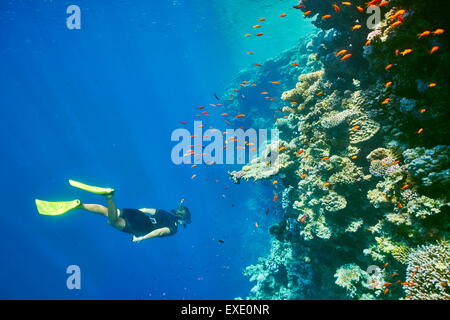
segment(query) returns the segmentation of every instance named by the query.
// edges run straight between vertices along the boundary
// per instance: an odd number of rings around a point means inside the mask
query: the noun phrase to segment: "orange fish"
[[[251,34],[246,34],[243,36],[247,37],[251,37],[253,35]]]
[[[343,54],[347,53],[348,50],[344,49],[342,50],[341,50],[335,54],[337,55],[335,56],[339,56]]]
[[[304,224],[305,222],[306,224],[306,220],[308,217],[308,215],[304,215],[300,217],[297,221]]]
[[[247,52],[247,54],[252,55],[255,53],[253,52]]]
[[[433,31],[433,34],[436,35],[440,35],[444,33],[446,31],[443,29],[435,29],[437,30]]]
[[[280,82],[276,81],[274,81],[270,83],[274,84],[280,84]]]
[[[383,7],[390,4],[390,2],[388,1],[383,1],[377,5],[379,6],[377,7]]]
[[[390,81],[386,83],[385,86],[386,87],[388,87],[392,85],[393,83],[394,82]]]
[[[264,35],[264,33],[258,33],[254,36],[260,36]]]
[[[420,134],[422,133],[424,129],[422,128],[420,128],[417,133]]]
[[[288,15],[286,14],[282,13],[284,14],[282,14],[278,17],[286,17]]]
[[[262,92],[259,94],[263,95],[267,95],[269,93],[267,92]]]
[[[278,198],[278,195],[275,194],[273,197],[273,202],[276,202]]]
[[[261,67],[263,65],[259,64],[254,64],[254,66]]]
[[[329,156],[325,156],[320,159],[323,161],[325,161],[331,158]]]
[[[369,46],[371,44],[371,40],[367,40],[364,45],[365,46]]]
[[[392,277],[394,277],[398,275],[398,274],[394,272],[391,276]]]
[[[332,5],[335,12],[338,13],[339,13],[341,9],[340,8],[335,2],[333,5]]]
[[[194,173],[191,177],[191,179],[193,179],[198,175],[195,174]]]
[[[304,178],[308,176],[306,175],[308,174],[304,173],[303,174],[299,176],[302,178]]]
[[[279,151],[282,151],[286,149],[286,148],[287,147],[283,146],[279,148]]]
[[[386,288],[383,292],[385,294],[387,294],[389,291],[390,290]]]
[[[392,283],[388,282],[382,285],[384,287],[390,286]]]
[[[240,114],[234,117],[238,118],[244,117],[247,115],[243,114]]]
[[[355,126],[350,129],[355,130],[359,130],[361,127],[358,125]]]
[[[256,25],[254,25],[253,28],[259,28],[263,26],[258,24]]]
[[[297,153],[296,153],[298,156],[302,154],[304,151],[303,149],[299,149],[301,150],[297,151]]]
[[[411,186],[408,184],[404,184],[406,185],[402,186],[401,190],[405,190],[409,188]]]
[[[440,47],[439,46],[435,46],[431,48],[433,49],[430,50],[430,54],[432,54],[440,49]]]
[[[266,18],[261,18],[257,20],[261,22],[263,21],[266,21]]]
[[[383,105],[389,104],[388,103],[392,100],[390,98],[386,98],[383,102],[380,103]]]
[[[333,16],[329,14],[326,15],[322,16],[321,20],[322,18],[322,20],[331,18]]]
[[[190,167],[193,168],[197,167],[197,165],[195,164]]]
[[[332,184],[330,182],[326,182],[325,184],[324,182],[324,187],[326,188]]]
[[[351,155],[351,159],[356,159],[359,157],[357,155],[353,155],[352,157]]]
[[[346,2],[341,2],[342,6],[343,5],[351,6],[352,5],[351,2],[350,2],[344,1]]]
[[[317,96],[323,95],[323,94],[322,90],[321,92],[316,93]]]
[[[233,91],[238,92],[240,90],[236,89],[232,89]]]
[[[307,16],[311,14],[313,12],[309,10],[309,11],[304,12],[304,16]]]
[[[279,181],[275,180],[271,183],[273,184],[277,184],[278,182]]]
[[[294,66],[298,66],[300,65],[296,63],[294,63],[290,65]]]
[[[397,206],[400,210],[401,209],[403,208],[403,205],[399,202],[398,201]]]
[[[340,59],[341,61],[346,60],[352,56],[352,54],[350,53],[345,55]]]
[[[422,37],[430,35],[432,33],[428,30],[425,31],[417,35],[419,38],[423,38]]]
[[[355,25],[350,29],[354,30],[357,30],[362,28],[362,26],[358,24],[356,25]]]
[[[400,17],[402,17],[406,12],[406,10],[402,9],[399,10],[394,14],[390,17],[390,19],[394,19]]]
[[[382,1],[380,0],[372,0],[367,3],[366,4],[367,6],[376,5],[380,2]]]
[[[388,64],[385,68],[385,70],[388,70],[393,67],[393,64]]]
[[[357,10],[361,13],[365,11],[364,10],[361,6],[356,6]]]
[[[398,25],[402,24],[402,21],[397,21],[392,24],[390,26],[394,28],[395,27],[400,26]]]
[[[388,263],[386,263],[382,266],[385,268],[390,264]]]
[[[419,112],[423,113],[427,111],[427,109],[423,108],[419,110],[421,111]]]
[[[223,113],[221,114],[222,116],[229,115],[228,113]]]

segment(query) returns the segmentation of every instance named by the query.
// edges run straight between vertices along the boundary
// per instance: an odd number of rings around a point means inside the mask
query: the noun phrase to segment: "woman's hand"
[[[133,242],[137,243],[143,240],[142,237],[137,237],[133,235],[132,242]]]

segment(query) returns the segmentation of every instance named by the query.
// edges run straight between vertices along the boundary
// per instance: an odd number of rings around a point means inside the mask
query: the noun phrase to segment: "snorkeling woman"
[[[183,200],[177,208],[168,212],[164,210],[148,208],[136,209],[118,209],[114,200],[114,189],[89,186],[73,180],[68,180],[71,185],[89,192],[102,195],[105,199],[107,203],[107,207],[99,204],[84,204],[79,200],[60,202],[50,202],[35,199],[39,214],[54,216],[61,215],[73,209],[80,209],[101,215],[107,218],[107,223],[116,229],[133,235],[132,242],[138,242],[148,239],[173,235],[176,233],[179,225],[185,226],[191,223],[191,214],[188,208],[183,205]]]

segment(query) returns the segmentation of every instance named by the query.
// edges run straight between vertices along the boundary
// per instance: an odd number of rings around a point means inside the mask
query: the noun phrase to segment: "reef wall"
[[[366,1],[339,2],[324,0],[305,0],[297,6],[322,32],[301,41],[299,46],[262,65],[257,73],[246,71],[238,77],[249,79],[277,99],[281,97],[285,105],[276,116],[275,126],[280,130],[280,160],[275,168],[263,160],[264,155],[229,175],[236,181],[255,179],[276,180],[283,184],[283,218],[269,229],[273,238],[271,253],[244,271],[255,285],[247,299],[450,299],[450,268],[448,235],[450,230],[449,207],[450,163],[449,88],[447,79],[450,61],[448,50],[448,22],[439,10],[447,3],[442,0],[432,2],[404,0],[372,1],[380,6],[382,19],[375,29],[367,29]],[[267,101],[267,107],[261,107],[260,99],[244,86],[240,92],[245,98],[232,100],[226,106],[230,110],[259,115],[248,119],[246,125],[257,127],[273,127],[274,111],[281,106],[279,100]],[[279,79],[281,83],[278,93],[266,87],[269,80]],[[294,61],[302,67],[298,70],[288,68]]]

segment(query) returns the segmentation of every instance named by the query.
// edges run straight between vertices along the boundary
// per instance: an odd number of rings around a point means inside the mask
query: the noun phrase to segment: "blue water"
[[[0,1],[0,52],[1,168],[0,299],[231,299],[247,295],[252,284],[241,274],[244,267],[254,262],[268,250],[268,226],[276,217],[265,217],[264,208],[272,199],[252,200],[253,184],[233,185],[225,174],[236,167],[224,166],[205,166],[193,169],[173,164],[169,155],[174,143],[170,141],[170,133],[180,126],[180,121],[193,121],[197,106],[215,102],[214,93],[220,94],[241,68],[250,63],[249,58],[239,53],[250,50],[242,44],[242,35],[247,32],[225,17],[244,12],[272,12],[271,8],[254,1],[158,1],[133,0],[123,1],[77,0],[73,2],[36,0]],[[75,211],[63,216],[51,217],[37,215],[34,198],[53,201],[79,199],[86,203],[104,203],[101,197],[71,188],[67,182],[69,178],[95,185],[115,187],[118,207],[154,207],[169,210],[184,198],[193,215],[193,223],[175,236],[132,243],[129,236],[108,226],[105,218],[87,212]],[[261,49],[261,60],[277,54],[297,41],[297,35],[284,33],[282,26],[274,26],[272,36],[277,45],[271,46],[269,37],[266,43],[253,44]],[[78,4],[82,11],[82,30],[68,30],[65,25],[66,9],[69,4]],[[70,264],[81,267],[81,290],[68,290],[66,269]],[[284,1],[273,5],[289,8],[294,1]],[[292,28],[298,28],[298,17],[289,17]],[[262,227],[254,228],[256,220]],[[197,179],[189,178],[196,172]]]

